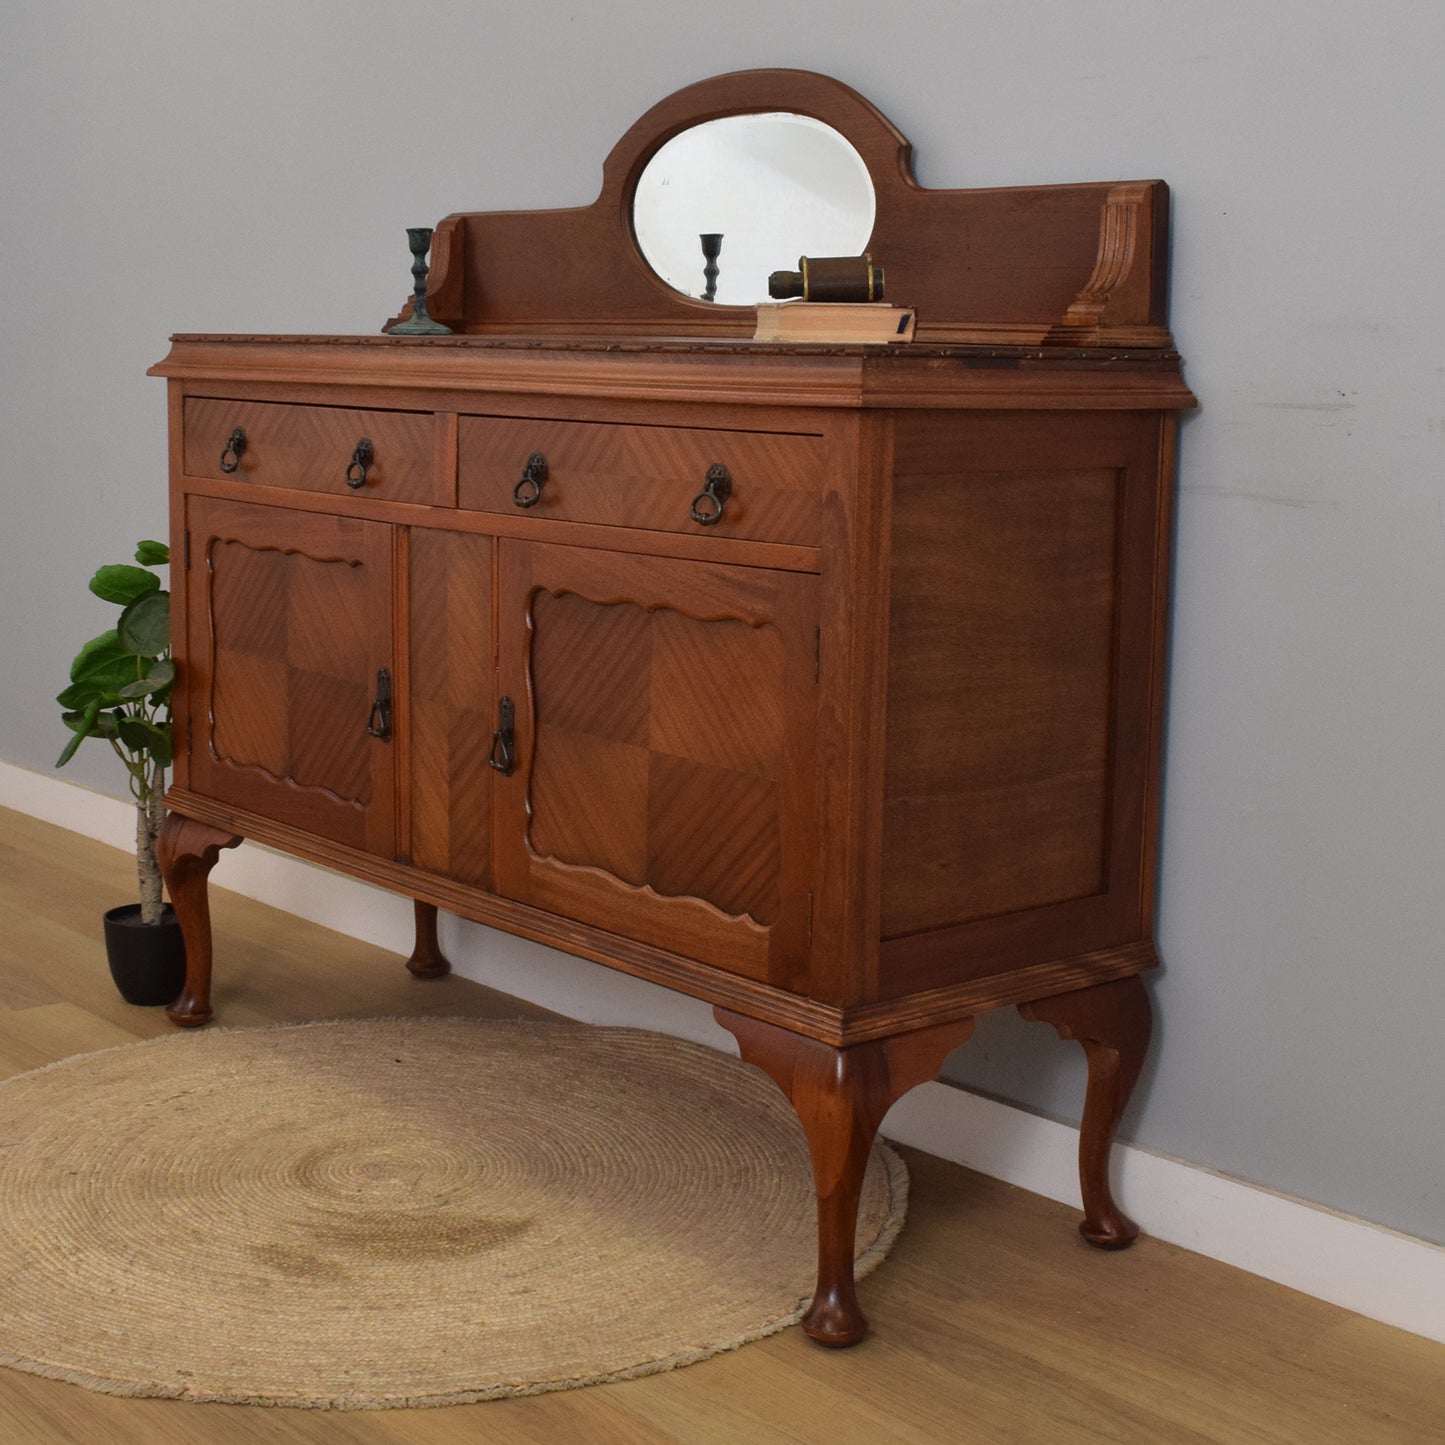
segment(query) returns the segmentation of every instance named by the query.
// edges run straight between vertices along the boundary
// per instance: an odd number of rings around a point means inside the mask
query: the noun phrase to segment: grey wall
[[[831,72],[866,93],[915,143],[920,180],[936,187],[1165,176],[1176,195],[1174,326],[1203,410],[1184,427],[1160,921],[1159,1048],[1124,1132],[1165,1151],[1444,1243],[1440,1021],[1445,1009],[1441,714],[1445,696],[1445,341],[1439,148],[1445,13],[1434,0],[1322,11],[1314,3],[991,3],[618,0],[602,5],[181,0],[7,0],[0,23],[0,223],[4,229],[0,459],[2,505],[0,758],[43,771],[61,741],[50,703],[76,643],[107,620],[82,590],[92,566],[164,527],[163,387],[142,376],[173,330],[373,331],[407,291],[403,228],[460,209],[559,206],[592,199],[606,150],[642,110],[687,81],[730,68],[790,64]],[[1059,1115],[1077,1112],[1078,1051],[1012,1016],[987,1019],[951,1069],[975,1086]],[[83,750],[71,776],[119,792],[108,754]]]

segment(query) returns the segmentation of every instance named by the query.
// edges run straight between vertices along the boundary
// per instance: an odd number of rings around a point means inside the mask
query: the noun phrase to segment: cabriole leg
[[[866,1334],[867,1324],[857,1301],[854,1278],[854,1250],[858,1207],[865,1170],[878,1126],[891,1104],[911,1087],[935,1077],[947,1054],[972,1033],[973,1019],[956,1020],[897,1037],[838,1048],[772,1025],[718,1008],[714,1017],[737,1038],[743,1059],[767,1071],[790,1100],[804,1128],[810,1150],[818,1208],[818,1272],[815,1296],[801,1323],[806,1333],[824,1345],[839,1347],[855,1344]]]
[[[440,950],[437,931],[438,911],[435,906],[416,899],[415,904],[415,937],[414,950],[406,965],[410,973],[418,979],[432,979],[447,975],[451,970],[450,963]]]
[[[196,1027],[211,1019],[210,996],[212,965],[212,940],[208,898],[208,875],[219,859],[220,849],[238,846],[242,837],[172,812],[163,824],[157,843],[157,855],[166,886],[182,931],[187,961],[186,981],[180,995],[165,1009],[169,1020],[183,1027]]]
[[[1062,1038],[1077,1040],[1084,1047],[1088,1062],[1088,1083],[1080,1136],[1079,1168],[1085,1216],[1079,1228],[1084,1238],[1097,1247],[1115,1249],[1130,1245],[1139,1233],[1138,1226],[1121,1211],[1113,1199],[1109,1179],[1110,1152],[1117,1125],[1138,1080],[1151,1035],[1152,1015],[1148,994],[1137,975],[1018,1006],[1023,1017],[1051,1024]]]

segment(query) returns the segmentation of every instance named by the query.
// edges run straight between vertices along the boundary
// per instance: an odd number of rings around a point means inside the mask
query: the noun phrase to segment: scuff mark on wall
[[[1218,486],[1191,484],[1180,488],[1181,495],[1205,495],[1251,501],[1292,508],[1311,509],[1340,510],[1343,504],[1339,501],[1325,498],[1296,497]]]
[[[1295,411],[1318,412],[1334,412],[1351,409],[1355,406],[1355,402],[1348,400],[1311,403],[1305,402],[1259,402],[1254,404],[1262,408]]]

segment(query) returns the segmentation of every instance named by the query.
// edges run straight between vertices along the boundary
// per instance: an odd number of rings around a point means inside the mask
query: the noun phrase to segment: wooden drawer
[[[452,504],[451,482],[437,465],[437,429],[432,413],[357,409],[188,397],[184,405],[184,471],[189,476],[340,494],[356,493],[391,500],[437,505]],[[360,487],[349,486],[347,477],[357,478],[361,469],[351,464],[363,439],[370,443],[372,458]],[[236,467],[228,471],[221,463],[236,460],[227,450],[233,431],[239,427],[246,437]]]
[[[625,527],[817,546],[826,443],[819,435],[718,430],[486,416],[462,416],[459,425],[459,505],[470,509]],[[693,502],[706,488],[710,467],[725,466],[732,486],[718,520],[702,525],[692,517]],[[516,490],[531,456],[540,453],[546,460],[546,479],[533,506],[520,507]],[[697,510],[711,515],[714,505],[704,501]],[[524,485],[523,500],[534,490]]]

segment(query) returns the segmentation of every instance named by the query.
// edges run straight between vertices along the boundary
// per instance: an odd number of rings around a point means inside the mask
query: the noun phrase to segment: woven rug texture
[[[349,1410],[461,1403],[631,1378],[704,1359],[795,1323],[811,1293],[816,1260],[815,1207],[805,1137],[786,1099],[762,1072],[701,1046],[638,1030],[453,1018],[351,1021],[182,1035],[81,1056],[0,1083],[0,1363],[115,1394]],[[869,1164],[857,1236],[858,1274],[878,1264],[901,1228],[908,1184],[901,1160],[880,1144]]]

